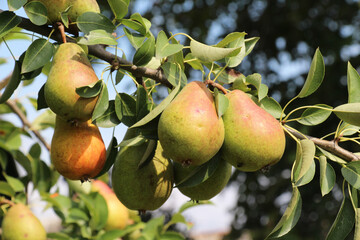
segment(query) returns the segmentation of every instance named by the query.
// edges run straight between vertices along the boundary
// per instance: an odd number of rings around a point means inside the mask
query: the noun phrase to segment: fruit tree
[[[254,175],[260,172],[271,173],[285,157],[284,152],[294,152],[289,162],[291,197],[286,208],[269,225],[272,229],[265,233],[266,238],[278,238],[289,235],[301,216],[303,203],[308,200],[302,197],[306,186],[319,177],[319,194],[323,197],[332,192],[338,180],[342,201],[336,216],[327,230],[326,239],[360,239],[360,210],[359,205],[360,157],[357,153],[360,124],[360,75],[348,61],[346,82],[348,98],[341,103],[332,106],[321,102],[301,105],[302,101],[315,95],[325,79],[325,62],[319,46],[314,52],[305,81],[288,102],[281,104],[275,99],[259,73],[242,74],[238,69],[261,39],[240,31],[227,32],[216,44],[209,45],[186,33],[152,29],[152,22],[138,13],[128,12],[133,3],[129,0],[109,0],[105,1],[83,0],[7,0],[7,9],[0,9],[0,44],[4,45],[12,55],[13,70],[11,75],[0,80],[0,165],[2,172],[0,183],[2,239],[186,239],[185,235],[173,226],[179,223],[191,227],[181,212],[191,207],[208,202],[225,188],[233,174],[241,172]],[[61,220],[62,228],[59,232],[46,233],[40,221],[36,218],[27,205],[30,192],[35,190]],[[168,219],[162,216],[143,221],[144,213],[158,209],[165,203],[172,193],[174,187],[191,200]],[[37,92],[37,97],[24,97],[40,115],[30,123],[22,100],[15,96],[23,85]],[[30,41],[28,46],[19,45],[23,53],[16,57],[7,43],[19,39]],[[309,136],[307,129],[322,125],[328,132],[323,136]],[[99,128],[114,129],[106,147]],[[14,113],[21,121],[23,126],[17,126],[2,114]],[[22,140],[25,136],[35,142],[27,151],[23,150]],[[116,136],[115,129],[125,125],[127,130],[123,140]],[[44,139],[43,134],[49,128],[53,128],[51,144]],[[39,87],[33,82],[41,73],[47,80]],[[333,130],[324,123],[329,118],[336,119],[337,125]],[[125,82],[136,90],[121,92],[119,86]],[[65,182],[69,189],[67,194],[62,193],[58,185],[59,181]],[[133,51],[125,51],[122,45],[123,40],[130,44]],[[42,151],[46,150],[51,162],[42,161]],[[94,71],[95,66],[103,66],[100,78]],[[189,77],[195,71],[197,78]],[[24,11],[24,17],[17,11]],[[110,92],[116,92],[112,98]]]

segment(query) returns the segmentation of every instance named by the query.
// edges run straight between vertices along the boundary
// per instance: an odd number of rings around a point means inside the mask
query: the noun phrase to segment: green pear
[[[113,189],[119,200],[129,209],[143,211],[150,210],[154,210],[160,207],[169,197],[172,191],[173,185],[173,167],[171,161],[164,157],[161,145],[158,143],[153,159],[140,168],[139,165],[149,144],[149,140],[140,145],[136,146],[121,147],[114,164],[112,174],[112,183]],[[135,129],[129,129],[126,134],[124,139],[130,139],[136,136]]]
[[[82,15],[83,13],[88,12],[93,12],[100,13],[100,9],[98,3],[97,4],[96,0],[68,0],[69,4],[71,7],[68,14],[69,19],[73,22],[75,22],[77,18],[78,17]]]
[[[215,106],[213,94],[207,88],[203,82],[195,81],[186,85],[176,97],[164,110],[160,118],[158,126],[158,136],[167,157],[186,166],[193,165],[193,166],[200,165],[209,160],[218,152],[222,145],[224,140],[224,127],[223,120],[218,117]]]
[[[61,21],[61,12],[64,12],[67,8],[69,4],[68,3],[69,0],[31,0],[28,2],[36,2],[34,1],[40,2],[46,7],[47,11],[48,23],[54,23],[60,21]]]
[[[46,232],[43,226],[39,220],[31,211],[28,207],[21,203],[17,203],[10,208],[5,215],[3,219],[2,226],[2,240],[18,240],[22,239],[31,240],[46,240]]]
[[[229,101],[229,106],[223,117],[225,128],[225,138],[222,150],[222,157],[240,171],[252,172],[277,163],[281,158],[285,149],[285,137],[283,129],[280,123],[271,115],[252,101],[252,99],[245,93],[239,90],[234,90],[226,94]]]
[[[208,200],[212,198],[222,191],[228,182],[231,176],[231,171],[232,167],[227,161],[220,159],[217,168],[213,174],[207,179],[203,182],[197,185],[188,187],[178,187],[179,191],[184,195],[187,196],[193,200]],[[179,183],[189,175],[196,167],[192,166],[188,167],[184,167],[178,163],[174,163],[174,170],[175,184]]]
[[[46,102],[52,111],[63,118],[70,121],[86,121],[90,119],[98,98],[99,97],[84,98],[79,96],[76,92],[76,88],[91,84],[97,82],[98,79],[85,53],[81,47],[74,43],[65,43],[60,45],[55,54],[53,60],[45,87],[44,92]]]

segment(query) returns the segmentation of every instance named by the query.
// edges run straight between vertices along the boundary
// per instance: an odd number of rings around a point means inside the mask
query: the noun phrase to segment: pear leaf
[[[360,95],[358,94],[360,90],[360,78],[359,74],[353,66],[348,61],[347,72],[347,77],[348,95],[348,103],[353,103],[360,102]]]
[[[41,2],[37,1],[32,1],[34,2],[28,2],[24,7],[24,9],[31,22],[35,24],[40,26],[46,24],[48,20],[47,15],[48,15],[46,7]]]
[[[102,44],[107,45],[116,45],[118,44],[114,36],[110,33],[109,33],[102,29],[97,29],[99,30],[94,30],[90,31],[90,33],[85,35],[85,36],[80,38],[80,39],[78,42],[79,44],[90,45]]]
[[[108,107],[104,113],[99,117],[94,120],[97,126],[101,127],[108,128],[114,127],[120,124],[121,122],[118,118],[116,114],[115,108],[115,104],[114,100],[110,100],[109,102],[108,100]]]
[[[309,169],[314,160],[316,149],[314,142],[310,140],[306,139],[301,139],[303,140],[300,140],[302,160],[300,166],[299,164],[300,169],[299,174],[296,176],[295,181],[296,182],[304,176]]]
[[[180,208],[178,212],[178,213],[182,213],[186,210],[193,207],[201,205],[209,205],[207,204],[213,205],[213,204],[211,201],[207,200],[202,200],[200,201],[196,201],[198,202],[193,201],[189,201],[183,204]]]
[[[12,12],[8,11],[3,11],[5,12],[0,13],[0,39],[6,35],[12,30],[22,21],[21,18]]]
[[[130,42],[131,44],[135,49],[136,50],[142,45],[146,38],[145,36],[137,33],[132,33],[128,28],[124,28],[124,31],[126,36]]]
[[[48,107],[47,103],[46,102],[44,92],[45,84],[43,84],[38,93],[37,104],[37,110],[43,109]],[[0,102],[1,104],[1,99]]]
[[[346,181],[350,183],[354,188],[359,189],[360,189],[360,162],[356,161],[354,161],[348,163],[342,167],[341,172]]]
[[[344,196],[341,206],[335,220],[332,225],[326,237],[326,240],[332,240],[345,239],[348,234],[350,233],[353,228],[355,220],[355,215],[353,207],[350,200]]]
[[[223,48],[211,46],[201,43],[195,40],[191,40],[190,45],[190,49],[193,56],[204,62],[212,62],[220,60],[226,57],[229,57],[237,55],[240,52],[241,48]]]
[[[278,119],[279,118],[280,118],[282,111],[281,105],[277,102],[274,98],[266,96],[267,97],[262,98],[260,102],[260,107],[262,108],[269,113],[274,117]]]
[[[163,70],[165,75],[170,83],[175,87],[180,78],[181,80],[181,85],[182,87],[186,85],[187,81],[186,75],[182,69],[177,64],[170,62],[165,62],[161,67]]]
[[[115,27],[111,20],[99,13],[93,12],[85,12],[80,16],[78,17],[76,22],[79,29],[86,34],[88,34],[93,30],[97,30],[101,29],[107,31],[105,32],[112,33],[115,29]]]
[[[138,66],[142,66],[145,65],[150,62],[150,61],[155,54],[155,41],[154,37],[150,37],[141,45],[139,49],[137,49],[134,55],[133,59],[133,63]]]
[[[229,104],[229,100],[228,99],[224,94],[220,93],[218,89],[216,87],[214,90],[215,102],[215,104],[217,112],[218,117],[221,118],[228,108]]]
[[[95,85],[99,83],[101,84],[99,96],[93,111],[92,115],[92,119],[93,121],[98,118],[102,116],[107,110],[109,107],[109,99],[107,86],[104,81],[100,80],[95,84]],[[96,88],[98,88],[97,86]]]
[[[15,61],[15,64],[13,72],[11,77],[2,95],[0,95],[0,105],[8,100],[19,85],[20,83],[20,76],[21,78],[20,71],[20,63],[17,61]]]
[[[62,23],[63,23],[66,28],[69,28],[69,22],[68,13],[70,10],[72,6],[68,6],[70,7],[67,7],[64,11],[60,13]]]
[[[318,148],[321,152],[323,154],[330,160],[341,164],[345,164],[348,163],[344,160],[329,152],[317,146],[317,150]]]
[[[245,54],[246,56],[251,53],[251,52],[255,46],[257,42],[260,38],[258,37],[252,37],[254,38],[245,39],[245,50],[246,48]]]
[[[326,109],[314,108],[309,108],[304,111],[301,116],[299,120],[296,120],[300,123],[304,125],[312,126],[317,125],[323,122],[330,116],[332,111],[332,107],[324,104],[317,104],[319,105],[315,105],[315,106],[323,108],[327,108]],[[325,110],[328,109],[330,110]]]
[[[21,73],[27,73],[38,69],[42,67],[47,63],[49,62],[54,53],[54,47],[51,43],[44,39],[37,39],[29,46],[25,54],[24,60],[23,60],[21,68]]]
[[[115,16],[116,21],[117,20],[121,20],[128,12],[128,7],[129,3],[127,1],[121,0],[108,0],[108,4],[109,4],[111,9]]]
[[[172,92],[157,106],[151,111],[143,118],[139,121],[130,127],[133,128],[134,128],[142,126],[148,123],[152,120],[154,119],[162,113],[162,112],[175,97],[179,91],[180,89],[181,84],[178,84]]]
[[[116,114],[119,120],[126,125],[129,126],[133,125],[136,121],[136,100],[131,96],[125,93],[120,93],[116,95],[115,102],[115,106]]]
[[[334,170],[330,164],[328,163],[327,162],[326,157],[323,155],[322,154],[319,158],[320,166],[320,187],[322,196],[324,196],[330,192],[334,186],[335,185],[336,175]]]
[[[305,174],[303,174],[305,175],[296,181],[295,186],[297,186],[297,187],[305,185],[312,181],[315,175],[316,167],[315,161],[312,161],[312,162],[308,170]]]
[[[222,48],[227,46],[231,43],[234,42],[239,39],[243,39],[246,34],[245,32],[233,32],[229,34],[217,44],[216,43],[216,47],[218,47]]]
[[[143,156],[138,165],[138,169],[139,169],[147,165],[153,158],[157,149],[159,149],[158,145],[157,140],[156,140],[150,139],[152,140],[149,140],[148,144]]]
[[[106,154],[106,161],[104,165],[104,166],[100,172],[95,178],[97,178],[108,172],[113,164],[116,158],[118,152],[117,139],[114,137],[113,137],[107,149]]]
[[[315,92],[321,84],[324,78],[325,72],[325,67],[324,60],[320,51],[319,48],[317,48],[313,58],[307,78],[304,85],[302,89],[298,95],[299,98],[303,98],[308,96]]]
[[[95,97],[99,95],[102,89],[103,81],[104,80],[97,80],[99,81],[89,84],[89,85],[76,88],[76,92],[80,97],[87,98],[91,98]]]
[[[334,114],[335,113],[337,117],[344,121],[348,123],[356,126],[360,126],[360,103],[348,103],[346,104],[340,105],[333,109]]]
[[[160,31],[158,34],[156,42],[156,55],[155,53],[156,58],[161,59],[168,56],[172,55],[182,50],[183,49],[183,45],[179,44],[170,44],[168,39],[164,31]]]
[[[278,223],[272,231],[267,237],[266,239],[271,238],[278,238],[288,233],[296,224],[299,219],[300,215],[301,215],[302,201],[300,193],[297,187],[293,187],[292,197],[282,217]]]
[[[28,0],[8,0],[7,3],[8,1],[8,6],[10,11],[15,11],[19,9],[25,5],[27,1]]]
[[[15,196],[15,192],[13,188],[12,188],[10,184],[4,181],[0,181],[0,194],[3,194],[7,196],[11,197]]]
[[[135,137],[130,139],[124,140],[116,147],[128,147],[139,146],[145,142],[146,140],[145,136],[139,135]]]

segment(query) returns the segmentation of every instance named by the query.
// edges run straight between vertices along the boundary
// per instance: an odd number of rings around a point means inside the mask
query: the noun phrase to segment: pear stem
[[[0,205],[9,204],[10,206],[14,206],[15,204],[15,203],[5,198],[2,198],[0,201]]]
[[[213,81],[209,79],[205,81],[205,84],[210,85],[220,90],[226,95],[227,93],[227,89],[225,88],[221,85],[217,83],[216,83]]]
[[[65,28],[63,24],[64,23],[58,22],[56,22],[56,24],[60,32],[62,39],[63,43],[66,43],[67,41],[65,33]]]

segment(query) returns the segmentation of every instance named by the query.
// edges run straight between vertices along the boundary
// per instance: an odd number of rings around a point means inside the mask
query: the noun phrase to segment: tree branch
[[[327,151],[349,162],[354,161],[359,161],[360,159],[358,156],[351,152],[339,146],[335,141],[331,141],[325,140],[310,136],[302,134],[292,129],[285,126],[284,126],[288,132],[289,132],[294,136],[299,139],[308,139],[314,142],[314,144]]]
[[[173,88],[172,84],[167,80],[166,76],[162,72],[160,68],[156,70],[144,67],[140,67],[107,51],[104,45],[97,44],[99,45],[92,45],[88,46],[89,54],[107,62],[112,65],[114,69],[121,68],[131,73],[136,77],[140,76],[152,79],[164,85],[169,88]],[[22,28],[29,31],[37,33],[44,36],[50,36],[53,29],[50,27],[45,25],[41,26],[34,25],[29,19],[25,18],[19,16],[22,20],[18,27]],[[56,27],[55,32],[51,35],[51,39],[62,43],[63,41],[61,34]],[[74,40],[70,38],[66,38],[67,42],[74,42]],[[0,8],[0,13],[3,12]]]

